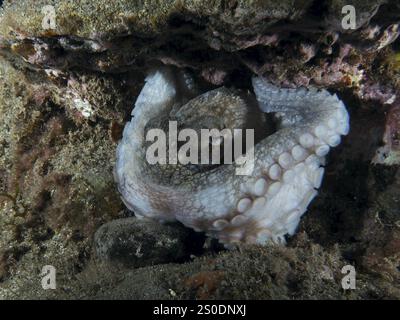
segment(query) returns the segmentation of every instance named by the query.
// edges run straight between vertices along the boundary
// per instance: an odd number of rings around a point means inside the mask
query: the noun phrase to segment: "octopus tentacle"
[[[121,142],[118,147],[115,175],[123,200],[136,215],[154,218],[163,221],[178,220],[187,226],[217,238],[227,246],[240,241],[250,243],[285,242],[285,235],[294,233],[301,218],[320,187],[324,171],[322,165],[330,148],[340,144],[340,136],[349,133],[349,118],[345,107],[339,99],[325,90],[307,89],[282,89],[265,82],[260,78],[252,78],[253,86],[260,113],[273,113],[278,121],[278,130],[257,143],[254,148],[254,170],[248,175],[235,175],[236,164],[224,165],[204,171],[191,171],[182,165],[152,166],[145,161],[144,132],[151,119],[159,117],[170,117],[176,114],[180,117],[191,114],[214,112],[230,119],[229,124],[244,125],[247,113],[255,112],[251,108],[251,98],[231,89],[221,88],[197,96],[192,83],[183,75],[174,75],[170,69],[163,69],[152,73],[146,78],[146,83],[135,104],[132,121],[126,125]]]

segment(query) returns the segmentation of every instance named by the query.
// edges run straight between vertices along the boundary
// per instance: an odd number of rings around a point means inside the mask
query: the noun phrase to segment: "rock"
[[[190,231],[182,226],[176,224],[170,225],[159,224],[158,222],[149,220],[140,220],[135,217],[131,217],[112,221],[101,226],[94,236],[94,244],[97,257],[104,262],[119,266],[133,268],[180,261],[184,259],[188,256],[187,242],[190,235]]]
[[[172,0],[161,4],[157,1],[51,0],[56,10],[56,25],[54,30],[44,29],[42,7],[50,3],[46,0],[6,0],[0,11],[0,299],[21,298],[29,299],[114,298],[168,299],[209,297],[218,299],[317,298],[399,298],[399,202],[400,178],[398,168],[398,117],[400,82],[399,23],[399,0],[260,1]],[[299,235],[306,233],[311,245],[304,246],[294,241],[285,248],[254,248],[215,255],[212,249],[199,250],[202,241],[181,226],[159,225],[131,218],[103,224],[122,217],[125,212],[113,179],[116,144],[143,83],[145,70],[162,63],[184,68],[210,85],[243,87],[255,73],[264,76],[274,84],[288,87],[311,86],[326,88],[339,95],[351,112],[351,131],[342,144],[328,159],[321,192],[300,226]],[[57,290],[42,290],[38,276],[43,266],[50,264],[57,268]],[[354,264],[357,272],[357,290],[344,292],[340,286],[342,265]],[[357,30],[341,30],[342,4],[353,4],[357,11]],[[385,165],[370,165],[378,147],[384,157],[377,162]],[[137,269],[110,272],[110,265]],[[96,262],[89,259],[95,243]],[[189,262],[189,255],[204,255]]]
[[[102,283],[101,289],[96,292],[90,291],[90,298],[101,299],[231,299],[341,299],[369,298],[383,296],[398,299],[400,292],[394,283],[382,282],[376,277],[367,275],[357,276],[357,290],[343,290],[341,282],[344,276],[340,270],[349,263],[343,260],[337,247],[327,251],[320,246],[310,243],[303,233],[296,238],[296,248],[287,248],[278,246],[260,247],[245,247],[238,251],[225,252],[216,256],[198,258],[191,262],[179,265],[175,264],[161,265],[137,269],[127,272],[117,281],[109,279]]]

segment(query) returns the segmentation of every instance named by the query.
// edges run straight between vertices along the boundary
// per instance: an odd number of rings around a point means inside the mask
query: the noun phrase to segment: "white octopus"
[[[250,108],[248,102],[253,94],[248,93],[246,98],[233,89],[221,88],[198,95],[193,80],[185,74],[165,68],[150,73],[132,111],[132,121],[127,123],[117,150],[115,177],[124,203],[136,216],[156,219],[161,222],[177,220],[187,226],[216,238],[228,247],[237,242],[264,244],[270,242],[285,243],[285,236],[294,234],[302,216],[315,196],[323,178],[325,157],[331,148],[340,144],[341,136],[349,132],[349,117],[343,102],[327,91],[313,88],[284,89],[265,82],[262,78],[254,77],[252,82],[260,113],[270,113],[278,120],[277,131],[258,142],[254,148],[255,166],[251,175],[235,175],[235,165],[222,165],[203,172],[194,172],[183,166],[176,166],[165,176],[163,170],[171,169],[174,165],[156,166],[147,164],[145,157],[145,131],[152,118],[167,117],[176,109],[190,113],[212,112],[216,105],[222,107],[223,116],[233,114],[242,114],[243,108]]]

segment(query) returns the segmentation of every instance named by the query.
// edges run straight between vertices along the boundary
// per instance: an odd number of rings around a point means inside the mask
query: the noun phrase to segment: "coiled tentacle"
[[[339,99],[325,90],[308,89],[285,89],[276,87],[260,78],[253,78],[253,87],[260,111],[273,114],[278,120],[278,130],[260,141],[254,147],[254,170],[248,175],[236,175],[235,164],[218,166],[207,171],[192,171],[183,165],[152,166],[145,160],[145,129],[156,117],[173,118],[195,117],[188,122],[196,123],[197,117],[210,116],[214,113],[230,125],[243,123],[247,113],[254,113],[250,97],[245,97],[236,90],[221,88],[196,96],[192,81],[181,75],[174,75],[170,69],[162,69],[150,74],[132,112],[133,120],[125,126],[123,138],[118,147],[115,175],[123,200],[136,215],[154,218],[162,221],[175,219],[196,230],[203,231],[219,240],[228,246],[239,241],[251,243],[284,242],[286,234],[292,235],[308,205],[316,195],[325,171],[321,165],[330,149],[340,144],[340,136],[349,133],[349,119],[346,109]]]

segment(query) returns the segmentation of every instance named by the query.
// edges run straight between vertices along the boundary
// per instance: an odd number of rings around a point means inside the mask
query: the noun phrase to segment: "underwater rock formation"
[[[97,258],[103,262],[109,262],[110,265],[119,265],[131,268],[135,268],[172,262],[177,262],[185,260],[188,251],[186,247],[188,246],[190,234],[189,230],[184,228],[180,225],[162,225],[149,220],[140,220],[132,216],[131,218],[117,219],[103,225],[96,232],[94,238],[94,243]],[[195,245],[191,244],[193,250]]]
[[[131,1],[7,0],[0,11],[0,298],[79,298],[108,297],[177,299],[182,298],[396,298],[400,297],[399,217],[398,96],[400,88],[399,29],[400,4],[397,0],[255,1],[152,1]],[[318,195],[310,205],[298,228],[298,233],[288,241],[287,246],[246,247],[229,252],[191,233],[182,260],[172,258],[150,267],[138,260],[139,269],[121,269],[118,273],[109,274],[94,257],[93,236],[104,223],[131,215],[120,199],[112,174],[118,142],[149,70],[167,65],[195,74],[203,93],[222,86],[252,92],[251,79],[256,75],[281,88],[316,87],[337,95],[349,111],[351,130],[338,147],[326,157],[325,176]],[[57,290],[43,290],[38,280],[44,265],[54,265],[57,270]],[[341,268],[349,263],[357,269],[357,290],[342,291]],[[355,5],[357,16],[355,29],[343,30],[341,8],[346,4]],[[54,5],[55,21],[51,28],[42,28],[48,21],[42,9],[48,5]]]

